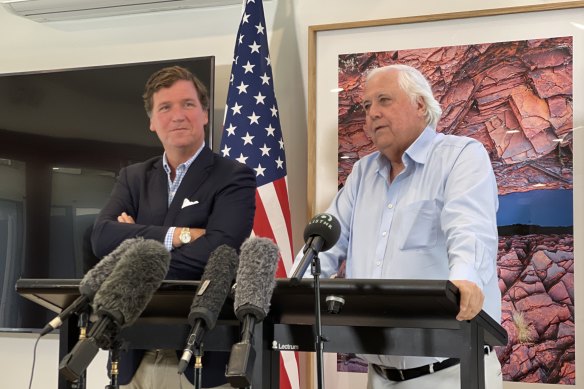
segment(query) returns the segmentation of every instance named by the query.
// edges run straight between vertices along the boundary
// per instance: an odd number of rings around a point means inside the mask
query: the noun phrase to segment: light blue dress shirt
[[[486,151],[481,143],[471,138],[440,134],[429,126],[405,152],[402,158],[405,168],[390,184],[389,179],[391,167],[388,160],[377,151],[356,162],[344,186],[337,194],[327,212],[337,217],[341,225],[341,236],[333,248],[319,254],[323,276],[328,277],[337,272],[340,261],[346,258],[346,277],[361,279],[462,279],[475,282],[485,293],[484,310],[499,323],[501,314],[501,299],[496,268],[498,241],[496,214],[498,203],[496,180]],[[367,355],[363,357],[371,363],[399,368],[411,368],[435,362],[436,358]]]

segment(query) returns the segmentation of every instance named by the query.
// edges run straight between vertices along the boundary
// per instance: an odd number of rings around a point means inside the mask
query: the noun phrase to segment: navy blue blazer
[[[122,168],[110,198],[96,219],[91,237],[92,247],[96,256],[101,258],[113,251],[122,241],[129,238],[142,237],[163,242],[169,227],[174,226],[206,229],[205,235],[188,244],[172,250],[170,266],[166,279],[189,280],[200,280],[210,254],[214,249],[223,244],[239,249],[244,240],[250,235],[254,220],[256,182],[254,172],[246,165],[217,155],[205,146],[185,175],[169,207],[167,176],[162,164],[162,156]],[[216,353],[208,352],[204,355],[203,387],[218,386],[225,383],[225,366],[228,360],[228,353]],[[143,356],[143,351],[135,350],[120,355],[119,384],[124,385],[130,382]],[[134,218],[135,224],[118,223],[117,218],[123,211]],[[192,381],[193,370],[189,367],[186,375]]]

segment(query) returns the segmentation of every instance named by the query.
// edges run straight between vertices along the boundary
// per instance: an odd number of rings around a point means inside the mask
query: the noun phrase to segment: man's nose
[[[370,118],[376,118],[380,117],[380,112],[378,104],[372,102],[367,113]]]
[[[172,120],[177,121],[181,121],[185,119],[185,113],[182,107],[175,107],[172,111]]]

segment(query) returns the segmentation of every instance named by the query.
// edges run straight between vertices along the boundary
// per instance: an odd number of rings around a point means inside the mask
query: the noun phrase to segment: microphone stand
[[[110,371],[110,384],[105,387],[105,389],[118,389],[119,387],[118,379],[119,371],[119,362],[121,343],[118,341],[114,341],[110,353],[111,366]]]
[[[85,309],[79,313],[78,321],[79,333],[79,340],[86,339],[87,333],[87,329],[89,322],[89,314],[88,309]],[[76,382],[72,384],[72,388],[79,389],[86,389],[86,371],[83,371]]]
[[[194,389],[202,389],[202,368],[203,368],[202,364],[203,348],[202,344],[200,345],[195,345],[193,354],[195,358],[194,369]]]
[[[315,341],[317,364],[317,385],[318,389],[324,389],[323,350],[323,343],[329,339],[322,336],[321,315],[320,292],[320,285],[321,265],[317,255],[315,255],[312,262],[311,271],[314,278],[315,310]]]

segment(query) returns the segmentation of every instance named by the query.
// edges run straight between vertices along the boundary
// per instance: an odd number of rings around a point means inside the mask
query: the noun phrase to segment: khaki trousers
[[[178,360],[175,350],[148,350],[145,354],[131,382],[127,385],[120,385],[120,389],[190,389],[195,387],[190,383],[184,374],[180,375],[177,373],[178,369]],[[228,384],[212,388],[206,389],[233,388]]]
[[[368,370],[368,380],[367,389],[385,389],[389,388],[396,389],[460,389],[460,364],[439,371],[413,379],[399,382],[391,381],[380,375],[370,366]],[[484,357],[485,371],[485,389],[503,389],[501,366],[495,352],[492,351]]]

